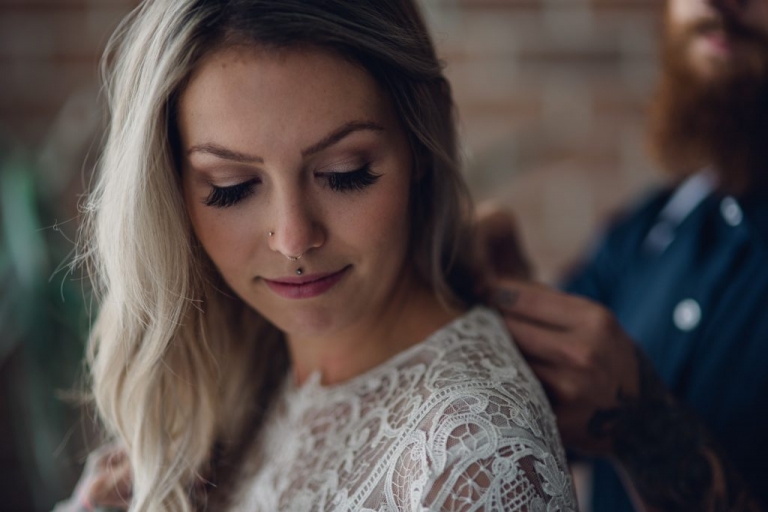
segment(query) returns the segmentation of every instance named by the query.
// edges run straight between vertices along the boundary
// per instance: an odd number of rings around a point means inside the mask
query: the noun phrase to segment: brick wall
[[[110,33],[134,2],[127,0],[0,0],[0,119],[2,135],[28,147],[42,143],[65,104],[83,93],[95,97],[98,73],[97,68],[98,57]]]
[[[551,281],[585,249],[606,216],[660,178],[647,156],[644,137],[646,108],[656,80],[657,52],[662,2],[649,0],[423,0],[437,45],[447,64],[447,74],[453,85],[465,145],[467,176],[477,199],[493,199],[518,213],[524,242],[541,277]]]

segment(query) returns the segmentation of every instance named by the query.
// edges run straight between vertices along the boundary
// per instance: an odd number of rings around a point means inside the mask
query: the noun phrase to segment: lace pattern
[[[257,438],[239,479],[232,511],[439,511],[576,511],[576,502],[554,418],[543,391],[506,332],[498,315],[490,310],[478,307],[421,342],[367,373],[339,385],[323,388],[316,373],[299,389],[287,378]]]

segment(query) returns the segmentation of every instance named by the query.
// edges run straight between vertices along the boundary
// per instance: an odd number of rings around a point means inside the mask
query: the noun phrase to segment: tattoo
[[[645,503],[662,511],[699,512],[743,511],[756,512],[762,510],[750,495],[745,484],[729,464],[706,429],[696,417],[679,404],[661,381],[646,356],[637,348],[637,355],[640,378],[640,391],[638,397],[628,397],[619,392],[618,400],[621,405],[613,409],[597,411],[589,421],[588,428],[590,435],[600,438],[610,437],[613,457],[627,473],[637,492]]]

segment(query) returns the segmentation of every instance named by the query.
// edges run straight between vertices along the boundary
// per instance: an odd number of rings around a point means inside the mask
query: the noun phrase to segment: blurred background
[[[453,87],[459,114],[467,176],[476,200],[492,199],[516,212],[525,244],[540,279],[552,282],[584,253],[610,215],[662,179],[650,160],[645,145],[646,110],[655,85],[662,2],[655,0],[420,0]],[[71,492],[94,434],[91,420],[71,400],[82,371],[81,359],[89,321],[87,287],[80,273],[69,268],[78,226],[78,202],[87,185],[103,131],[104,117],[99,108],[98,58],[113,28],[137,2],[133,0],[0,0],[0,510],[45,511]]]

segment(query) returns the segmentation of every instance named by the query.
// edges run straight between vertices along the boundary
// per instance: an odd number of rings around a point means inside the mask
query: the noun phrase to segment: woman
[[[95,191],[89,203],[88,252],[103,296],[89,351],[94,400],[107,432],[124,449],[132,471],[131,510],[566,510],[576,508],[554,419],[542,391],[493,312],[475,305],[468,288],[464,237],[470,210],[458,167],[450,91],[417,8],[411,0],[360,2],[353,0],[156,0],[144,2],[120,29],[106,60],[112,66],[108,83],[111,123]]]

